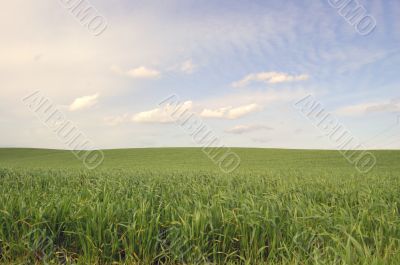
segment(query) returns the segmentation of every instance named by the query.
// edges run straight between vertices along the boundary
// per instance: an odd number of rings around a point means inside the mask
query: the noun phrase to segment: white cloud
[[[142,66],[141,67],[135,68],[127,71],[127,75],[136,78],[151,79],[158,78],[162,75],[161,74],[159,71]]]
[[[172,118],[168,114],[163,108],[157,108],[155,109],[138,113],[134,115],[132,119],[134,122],[141,123],[168,123],[173,122]]]
[[[248,105],[242,106],[235,108],[231,109],[228,113],[228,118],[233,119],[239,118],[248,114],[259,111],[262,109],[259,105],[255,104],[250,104]]]
[[[251,113],[259,111],[263,108],[258,105],[256,103],[240,106],[235,108],[229,107],[224,107],[216,109],[204,109],[200,114],[201,117],[208,118],[216,118],[235,119],[240,118]]]
[[[381,103],[370,106],[367,109],[368,112],[395,112],[400,111],[400,98],[399,98],[391,100],[389,103]]]
[[[365,104],[360,104],[343,107],[335,111],[336,114],[346,116],[354,116],[364,114],[369,106],[372,106],[371,103],[363,103]]]
[[[94,95],[79,97],[81,98],[76,98],[73,102],[69,107],[70,112],[71,111],[75,111],[89,108],[97,104],[98,100],[99,94],[94,94]]]
[[[252,82],[263,82],[272,84],[277,83],[289,82],[300,81],[308,80],[309,76],[305,74],[297,75],[291,75],[286,73],[276,72],[262,72],[260,73],[256,73],[250,74],[246,76],[242,79],[238,81],[233,83],[232,86],[237,88],[240,87],[244,87],[251,83]]]
[[[221,107],[223,108],[215,109],[205,109],[201,112],[200,116],[202,117],[209,118],[222,118],[226,117],[228,112],[231,108],[232,107]]]
[[[115,126],[123,123],[129,120],[129,114],[125,113],[127,114],[125,114],[118,116],[109,116],[104,118],[104,120],[105,124],[111,126]]]
[[[225,130],[225,132],[233,134],[241,134],[245,133],[250,132],[261,130],[272,130],[272,128],[267,126],[261,125],[238,125],[236,126]]]
[[[124,75],[126,74],[120,67],[116,65],[112,65],[110,68],[111,71],[119,75]]]
[[[139,123],[170,123],[174,121],[171,114],[176,110],[175,106],[168,104],[166,106],[147,111],[142,112],[138,113],[133,116],[132,121]],[[193,104],[192,101],[185,101],[181,106],[179,110],[182,111],[191,109]]]
[[[180,71],[187,74],[192,74],[196,68],[196,66],[197,65],[193,64],[192,60],[187,60],[183,62],[180,67]]]
[[[255,104],[248,104],[250,105],[245,105],[234,108],[230,107],[221,108],[217,109],[205,109],[198,115],[204,118],[214,118],[233,119],[237,119],[251,113],[258,111],[262,109],[259,105]],[[172,115],[176,110],[177,112],[176,106],[168,104],[167,105],[147,111],[137,113],[133,116],[132,121],[139,123],[170,123],[174,121]],[[193,110],[193,101],[185,101],[179,108],[179,112],[182,112],[186,110]],[[174,115],[175,118],[178,115]]]
[[[389,102],[372,102],[364,103],[353,105],[342,107],[335,111],[336,114],[346,116],[356,116],[365,114],[373,112],[395,112],[400,111],[400,99],[394,99]]]
[[[139,79],[155,79],[161,77],[161,73],[157,70],[148,68],[149,67],[142,66],[125,71],[120,68],[120,67],[116,65],[112,65],[110,69],[111,69],[111,71],[117,74],[126,76]]]

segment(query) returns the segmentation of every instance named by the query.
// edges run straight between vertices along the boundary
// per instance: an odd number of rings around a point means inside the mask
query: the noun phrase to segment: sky
[[[0,147],[68,148],[54,131],[49,129],[22,100],[36,91],[50,99],[58,110],[100,148],[164,147],[199,146],[181,126],[168,117],[159,103],[173,94],[179,97],[189,111],[201,119],[226,146],[243,147],[335,149],[335,144],[308,118],[294,104],[310,95],[368,149],[400,149],[400,2],[396,0],[351,0],[347,3],[343,0],[306,0],[302,1],[242,0],[167,0],[163,1],[125,0],[14,0],[2,3],[0,16]],[[347,8],[362,7],[365,12],[359,25],[342,15],[346,10],[339,6],[342,1]],[[89,25],[74,9],[80,2],[83,6],[94,8],[96,21]],[[370,21],[377,22],[372,29],[367,27]]]

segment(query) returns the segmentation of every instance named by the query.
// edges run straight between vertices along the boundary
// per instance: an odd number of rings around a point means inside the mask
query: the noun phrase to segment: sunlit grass
[[[110,264],[114,262],[125,264],[394,264],[400,264],[400,180],[398,172],[388,167],[384,170],[364,175],[334,167],[326,173],[319,169],[283,170],[277,168],[240,171],[227,176],[214,169],[203,170],[199,168],[163,169],[110,169],[104,168],[91,172],[78,169],[19,169],[4,167],[0,172],[0,261],[6,264],[58,263],[99,264]]]

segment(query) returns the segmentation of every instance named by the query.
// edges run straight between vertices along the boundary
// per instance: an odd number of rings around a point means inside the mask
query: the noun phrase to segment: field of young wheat
[[[378,164],[369,174],[360,174],[337,153],[328,151],[303,151],[252,149],[236,149],[242,160],[241,168],[230,174],[224,174],[211,164],[198,149],[111,150],[105,152],[106,159],[103,166],[93,171],[83,169],[68,152],[45,150],[0,150],[0,263],[7,264],[254,264],[400,264],[400,188],[399,151],[376,152]]]

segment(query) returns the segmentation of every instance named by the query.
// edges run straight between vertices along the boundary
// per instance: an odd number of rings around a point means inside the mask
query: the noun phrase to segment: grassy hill
[[[307,150],[264,149],[250,148],[231,148],[240,157],[241,161],[238,171],[277,171],[284,170],[319,171],[356,172],[354,165],[350,164],[338,151]],[[218,167],[204,154],[200,148],[145,148],[141,149],[127,149],[103,150],[105,158],[99,169],[133,169],[166,170],[218,170]],[[74,156],[70,151],[61,150],[4,148],[0,150],[0,167],[69,169],[67,168],[84,169],[83,163]],[[377,161],[375,172],[389,171],[394,172],[400,172],[400,151],[373,151]]]
[[[198,148],[158,148],[144,149],[104,150],[105,162],[95,170],[89,171],[70,151],[30,149],[0,149],[0,264],[161,264],[361,264],[400,264],[400,151],[373,151],[378,163],[369,174],[361,174],[339,153],[335,151],[261,149],[233,148],[241,159],[240,169],[226,175]]]

